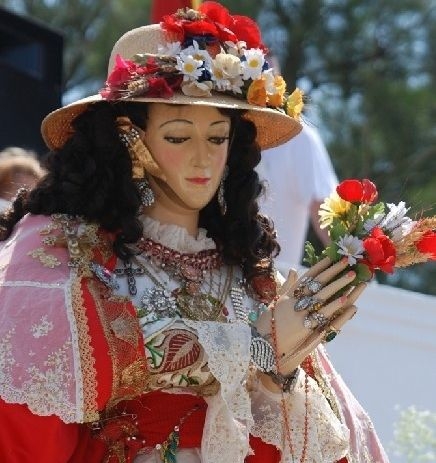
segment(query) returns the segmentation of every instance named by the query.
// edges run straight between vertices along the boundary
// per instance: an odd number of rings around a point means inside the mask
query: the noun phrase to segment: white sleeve
[[[296,177],[298,192],[302,200],[308,204],[314,200],[322,200],[331,194],[338,182],[331,160],[324,144],[320,136],[315,128],[305,124],[302,131],[296,138],[290,141],[289,148],[293,153],[292,160],[295,171],[299,173]]]

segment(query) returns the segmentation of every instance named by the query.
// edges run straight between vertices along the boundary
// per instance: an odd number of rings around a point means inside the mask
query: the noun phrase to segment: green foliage
[[[436,413],[429,411],[420,411],[412,406],[401,411],[399,420],[394,426],[394,437],[393,450],[396,455],[405,457],[407,463],[432,462],[436,461]]]

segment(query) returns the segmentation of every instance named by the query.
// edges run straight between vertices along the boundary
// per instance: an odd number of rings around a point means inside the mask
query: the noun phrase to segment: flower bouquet
[[[313,246],[307,241],[305,248],[305,262],[312,265],[324,257],[328,257],[335,262],[345,257],[356,273],[356,279],[352,284],[371,280],[377,270],[387,273],[393,273],[394,269],[432,260],[436,260],[436,216],[412,220],[407,214],[409,209],[403,201],[396,204],[377,202],[378,194],[376,186],[369,180],[348,179],[338,185],[335,192],[322,203],[319,213],[321,228],[327,228],[331,242],[318,257]]]

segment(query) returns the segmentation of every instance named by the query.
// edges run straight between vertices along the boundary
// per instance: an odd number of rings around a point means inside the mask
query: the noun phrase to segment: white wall
[[[375,283],[371,283],[358,302],[359,310],[357,314],[347,325],[337,338],[326,346],[334,365],[371,417],[381,440],[391,458],[391,463],[400,463],[401,459],[393,456],[389,445],[393,439],[393,424],[398,418],[397,405],[404,409],[413,404],[418,409],[428,409],[436,412],[436,298]]]

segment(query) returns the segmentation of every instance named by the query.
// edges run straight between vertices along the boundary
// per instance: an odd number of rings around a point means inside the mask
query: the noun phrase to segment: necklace
[[[194,320],[213,321],[226,321],[227,310],[224,305],[229,291],[233,276],[233,268],[227,269],[225,280],[223,285],[221,272],[215,272],[210,268],[209,273],[209,279],[205,282],[204,271],[202,280],[195,291],[191,291],[190,280],[179,273],[171,275],[167,273],[167,267],[157,269],[168,275],[168,282],[162,282],[153,270],[153,262],[148,261],[148,265],[137,261],[137,263],[145,275],[150,279],[154,286],[145,290],[141,298],[138,314],[142,326],[162,318],[183,317]],[[180,281],[181,285],[172,291],[169,290],[168,285],[170,278]]]
[[[204,250],[197,253],[181,253],[165,246],[150,239],[142,237],[136,246],[141,252],[145,256],[156,265],[164,269],[167,273],[179,278],[185,280],[185,291],[192,295],[199,291],[204,278],[205,272],[220,268],[221,264],[221,258],[219,252],[215,249]]]

